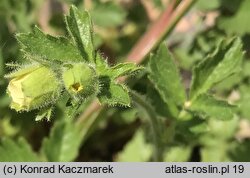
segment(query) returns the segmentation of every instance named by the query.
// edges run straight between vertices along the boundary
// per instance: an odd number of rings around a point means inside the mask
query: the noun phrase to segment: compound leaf
[[[54,37],[49,35],[45,35],[38,27],[35,27],[33,33],[20,33],[16,35],[17,40],[20,42],[22,50],[23,50],[24,54],[30,56],[30,57],[39,58],[44,60],[55,61],[63,61],[61,62],[73,61],[77,62],[78,61],[82,61],[82,56],[74,45],[70,43],[68,39],[61,37]]]
[[[241,65],[243,57],[242,46],[241,40],[238,38],[234,38],[227,43],[226,41],[222,41],[219,46],[215,51],[214,54],[208,56],[205,60],[201,61],[198,65],[194,67],[193,72],[193,76],[191,85],[190,98],[191,100],[198,96],[199,95],[204,93],[208,90],[215,84],[230,76],[235,73],[239,72],[241,69]]]

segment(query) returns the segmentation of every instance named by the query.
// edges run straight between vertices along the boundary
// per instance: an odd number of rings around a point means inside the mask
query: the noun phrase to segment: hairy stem
[[[167,37],[181,18],[189,9],[196,0],[182,0],[182,2],[178,5],[176,9],[174,9],[175,3],[176,5],[176,0],[173,0],[168,6],[168,7],[163,13],[159,19],[152,26],[142,37],[136,44],[128,55],[127,57],[128,61],[139,63],[158,45],[161,41]]]
[[[168,6],[168,8],[164,11],[162,15],[142,37],[127,56],[127,61],[134,62],[138,64],[142,62],[145,57],[164,39],[167,37],[174,28],[177,23],[181,18],[189,9],[196,0],[182,0],[177,7],[175,11],[174,8],[177,2],[176,0],[172,0]],[[88,118],[93,118],[92,115],[99,112],[102,108],[96,99],[94,100],[78,119],[77,124],[85,122]],[[156,146],[160,146],[159,149],[161,149],[161,143],[157,138],[159,134],[157,130],[158,126],[157,122],[151,120],[154,134]],[[160,155],[161,157],[162,151],[156,149],[155,160],[161,160]],[[156,117],[149,115],[151,118],[149,119],[156,119]],[[126,79],[122,78],[124,79],[119,81],[123,81]]]
[[[168,6],[168,7],[163,13],[160,17],[151,27],[141,38],[135,45],[130,52],[127,57],[128,61],[134,62],[136,63],[140,63],[154,47],[156,45],[157,41],[161,40],[159,38],[164,31],[163,32],[164,26],[166,30],[166,28],[170,19],[171,15],[173,12],[176,1],[177,0],[173,0]]]
[[[155,33],[148,31],[143,36],[140,41],[144,41],[144,44],[139,46],[141,46],[142,47],[138,47],[139,42],[134,46],[129,54],[128,53],[127,61],[131,62],[132,61],[133,61],[138,64],[142,62],[142,61],[145,57],[152,49],[148,48],[147,49],[147,50],[142,46],[149,43],[150,43],[151,40],[149,39],[154,38],[156,39],[157,37],[160,39],[155,40],[155,41],[159,42],[155,44],[155,46],[158,45],[162,39],[162,36],[160,36]],[[160,28],[161,30],[167,32],[168,35],[174,27],[175,25],[178,21],[185,13],[196,0],[183,0],[183,2],[177,7],[178,13],[174,13],[175,15],[174,14],[175,19],[170,19],[171,23],[169,23],[173,26],[170,27],[166,25],[164,25],[166,29]],[[79,119],[82,120],[89,117],[90,115],[96,111],[101,107],[97,101],[95,100],[85,111],[80,117]],[[165,21],[167,18],[165,17],[167,13],[168,14],[172,11],[173,3],[176,1],[174,0],[169,5],[165,12],[163,14]],[[164,18],[162,17],[157,21],[160,21],[162,23],[170,24],[161,19]],[[146,36],[151,34],[155,34],[155,36],[145,37]],[[152,27],[151,30],[152,30],[156,29]],[[157,23],[156,21],[157,27],[159,22],[158,22]],[[144,40],[146,39],[150,40],[148,41]],[[139,55],[137,57],[137,53],[141,55]],[[153,47],[155,47],[154,46],[150,46]],[[145,51],[144,52],[140,52],[143,51]],[[147,52],[145,53],[146,50]]]
[[[80,124],[84,122],[86,122],[84,121],[92,116],[90,115],[92,115],[96,112],[97,112],[102,108],[98,101],[97,100],[93,100],[92,104],[91,102],[90,104],[84,111],[77,120],[78,121],[75,123]]]
[[[151,105],[146,102],[140,95],[133,91],[131,91],[131,93],[133,100],[139,109],[143,110],[146,115],[146,117],[150,122],[152,129],[154,144],[154,161],[163,161],[162,158],[163,153],[164,149],[164,143],[162,135],[162,129],[160,121]]]

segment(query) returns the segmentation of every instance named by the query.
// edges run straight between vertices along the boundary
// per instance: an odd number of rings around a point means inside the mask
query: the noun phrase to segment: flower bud
[[[65,70],[64,70],[62,75],[65,88],[75,99],[84,99],[93,94],[97,93],[98,89],[98,79],[95,70],[90,66],[84,63],[74,63],[76,64],[71,64],[65,65]]]
[[[11,106],[14,109],[18,111],[28,111],[46,106],[54,102],[58,99],[60,95],[61,87],[60,83],[52,70],[46,67],[38,65],[33,65],[17,71],[7,76],[6,77],[11,79],[7,88],[7,92],[12,99]]]

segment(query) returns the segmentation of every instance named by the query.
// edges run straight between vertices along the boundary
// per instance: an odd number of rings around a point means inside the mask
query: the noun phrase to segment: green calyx
[[[62,78],[64,85],[65,88],[68,93],[76,99],[85,99],[90,96],[97,93],[98,91],[98,78],[94,69],[89,65],[85,63],[76,63],[72,64],[68,64],[64,65],[64,68],[62,74]]]
[[[38,65],[33,65],[26,67],[15,72],[5,77],[11,79],[7,88],[7,92],[12,100],[11,104],[11,108],[15,109],[17,111],[28,111],[46,106],[55,102],[59,98],[61,91],[61,85],[58,81],[56,77],[54,72],[50,69],[44,66]]]

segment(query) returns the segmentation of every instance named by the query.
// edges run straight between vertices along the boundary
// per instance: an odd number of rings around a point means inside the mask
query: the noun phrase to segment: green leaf
[[[209,128],[209,132],[206,134],[202,135],[199,139],[200,144],[202,145],[201,150],[201,160],[206,162],[211,161],[221,162],[222,161],[231,161],[228,152],[230,148],[230,145],[235,137],[236,131],[238,131],[239,118],[235,117],[233,119],[224,121],[225,120],[221,120],[209,119],[208,122]]]
[[[61,37],[54,37],[49,35],[45,35],[38,27],[35,27],[33,33],[20,33],[16,35],[17,40],[20,42],[22,50],[24,51],[24,54],[31,58],[38,58],[43,60],[56,61],[63,61],[61,62],[70,61],[82,61],[82,57],[77,49],[74,45],[70,43],[68,39]]]
[[[99,101],[102,103],[106,103],[110,105],[130,106],[130,98],[129,96],[127,87],[124,86],[126,85],[117,84],[115,81],[116,78],[122,76],[134,73],[142,69],[142,67],[137,67],[135,64],[131,63],[122,63],[117,65],[113,67],[109,67],[107,63],[102,57],[99,53],[97,53],[96,60],[96,67],[97,73],[99,77],[100,85],[101,87],[100,92],[98,95]]]
[[[236,106],[228,104],[226,101],[218,100],[217,100],[211,96],[203,94],[204,95],[199,95],[191,104],[191,106],[187,109],[191,109],[189,110],[196,112],[202,116],[207,116],[222,120],[229,120],[233,118],[234,116],[234,112],[236,108]]]
[[[197,120],[195,124],[189,127],[190,132],[197,135],[200,134],[209,132],[209,128],[207,123],[204,121],[200,119],[198,120]]]
[[[250,94],[249,90],[250,92],[250,86],[248,85],[243,85],[238,89],[240,89],[240,93],[239,110],[241,117],[245,118],[249,120],[250,120]]]
[[[172,135],[168,133],[171,129],[164,130],[164,125],[165,117],[164,119],[158,116],[154,109],[151,105],[150,102],[147,101],[147,98],[132,90],[131,93],[134,102],[133,104],[137,107],[138,111],[138,115],[143,119],[147,119],[149,121],[151,129],[152,129],[152,133],[151,133],[153,138],[152,138],[154,143],[153,158],[154,161],[162,161],[162,155],[164,148],[165,143],[170,140],[171,140]]]
[[[107,2],[105,3],[100,3],[95,6],[91,12],[91,15],[95,24],[99,26],[106,27],[115,27],[119,25],[122,25],[125,20],[126,16],[126,12],[122,7],[117,4],[113,2]]]
[[[248,60],[249,61],[244,61],[243,72],[244,77],[250,77],[250,61]]]
[[[16,142],[8,138],[4,139],[2,139],[0,147],[0,161],[3,162],[35,162],[40,161],[36,153],[34,153],[29,144],[22,138],[21,138],[17,141]]]
[[[102,76],[106,75],[107,72],[108,74],[109,67],[107,62],[105,58],[104,60],[104,56],[103,58],[102,56],[98,51],[96,54],[96,70],[99,76],[104,75]]]
[[[240,73],[236,73],[226,78],[214,86],[213,89],[218,92],[218,93],[222,91],[223,92],[228,91],[232,89],[236,86],[241,83],[243,78],[242,76],[242,72],[238,72]]]
[[[198,9],[204,11],[210,11],[216,9],[220,7],[220,0],[214,0],[209,3],[208,4],[206,0],[199,0],[199,2],[198,0],[196,4],[195,4]]]
[[[198,136],[209,133],[210,130],[209,129],[207,122],[209,121],[202,119],[201,119],[197,117],[193,116],[192,119],[186,120],[178,120],[177,124],[176,122],[175,134],[178,135],[174,137],[176,138],[181,137],[185,138],[185,140],[189,140],[190,141],[197,138]],[[184,133],[186,134],[183,134]]]
[[[100,79],[105,82],[102,82],[103,86],[99,94],[98,93],[98,98],[101,103],[105,103],[112,106],[118,105],[123,106],[130,106],[130,98],[129,96],[127,87],[123,85],[114,83],[112,80],[110,83],[109,78],[105,78],[107,79]],[[104,81],[105,80],[107,81]]]
[[[221,2],[221,8],[230,13],[235,13],[239,8],[243,1],[246,1],[244,0],[230,0],[230,3],[228,3],[228,0],[220,0]]]
[[[78,155],[78,151],[80,146],[82,137],[80,131],[71,121],[67,122],[63,120],[55,123],[50,134],[49,138],[46,138],[43,143],[42,148],[42,153],[44,153],[47,159],[47,161],[53,161],[62,162],[73,161],[76,157]]]
[[[179,112],[175,105],[170,106],[170,105],[165,103],[157,91],[153,88],[148,88],[147,91],[146,95],[148,99],[148,102],[151,103],[152,107],[153,107],[157,114],[158,115],[162,117],[173,118],[173,117],[178,115]]]
[[[227,152],[227,147],[228,147],[227,143],[223,142],[219,140],[213,139],[215,140],[211,141],[210,145],[204,146],[202,147],[200,153],[201,151],[201,161],[204,162],[226,162],[230,161],[230,159]]]
[[[46,121],[50,121],[50,120],[52,116],[53,109],[51,108],[44,108],[46,109],[42,109],[41,112],[40,110],[35,119],[35,121],[40,121],[44,119],[48,120]]]
[[[250,140],[246,139],[246,140],[243,141],[245,142],[241,142],[236,145],[235,144],[235,148],[231,151],[230,157],[232,158],[232,161],[239,162],[250,162],[249,152],[250,148]]]
[[[174,147],[170,147],[165,153],[164,158],[164,162],[184,162],[188,161],[190,157],[192,152],[192,148],[187,146],[172,146]]]
[[[115,79],[122,76],[135,74],[136,73],[143,69],[143,67],[139,66],[138,66],[134,63],[121,63],[116,65],[112,67],[109,67],[106,61],[102,58],[100,54],[97,54],[96,60],[96,64],[97,72],[99,76],[107,76],[111,78],[111,79]]]
[[[87,11],[82,11],[78,10],[75,6],[71,6],[70,11],[70,15],[65,17],[66,22],[68,31],[78,48],[82,55],[84,59],[90,62],[94,62],[95,60],[95,52],[93,44],[93,29],[91,19]]]
[[[115,79],[121,76],[130,75],[134,73],[138,72],[138,71],[143,69],[143,67],[138,66],[134,63],[121,63],[116,65],[112,67],[111,67],[109,75],[111,77],[114,79]]]
[[[151,145],[147,143],[146,143],[143,132],[140,128],[135,134],[133,137],[126,145],[123,149],[124,150],[117,155],[117,160],[115,161],[126,162],[144,162],[149,160],[152,155],[153,149]]]
[[[235,135],[239,128],[239,119],[237,116],[230,120],[220,120],[210,119],[206,120],[208,125],[209,132],[207,132],[207,134],[203,135],[198,139],[200,140],[199,142],[203,145],[209,145],[215,141],[216,140],[223,141],[227,141],[235,137]]]
[[[156,54],[151,56],[150,62],[149,63],[149,67],[150,71],[149,78],[152,82],[162,98],[166,103],[171,105],[172,103],[176,105],[177,106],[182,106],[185,100],[185,92],[184,88],[181,83],[181,78],[178,70],[170,53],[167,48],[164,44],[161,44]]]
[[[0,82],[1,83],[2,78],[5,72],[4,68],[4,64],[3,51],[1,46],[0,49],[0,79],[1,77]]]
[[[4,136],[8,137],[12,137],[16,135],[17,135],[18,132],[19,134],[20,128],[19,126],[13,124],[12,121],[11,116],[7,116],[3,117],[0,116],[0,123],[1,137],[5,137]],[[1,102],[0,106],[0,110],[9,104],[8,100],[7,99],[7,104],[6,102],[7,96],[6,97],[5,95],[0,97]]]
[[[243,35],[247,33],[250,33],[249,17],[250,13],[249,14],[250,5],[250,1],[248,0],[243,0],[241,4],[240,2],[240,7],[238,8],[236,13],[232,16],[219,16],[217,25],[218,23],[219,28],[224,30],[229,34],[235,34]],[[230,4],[232,3],[228,3],[226,4]]]
[[[243,57],[242,46],[241,40],[238,38],[234,38],[227,43],[226,41],[222,41],[219,46],[212,55],[210,55],[204,60],[194,67],[193,72],[193,76],[191,85],[190,98],[191,100],[196,98],[197,96],[206,92],[215,84],[230,76],[235,73],[239,72],[241,70],[241,66]]]

